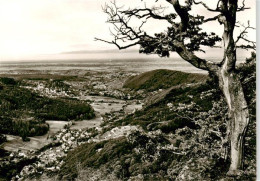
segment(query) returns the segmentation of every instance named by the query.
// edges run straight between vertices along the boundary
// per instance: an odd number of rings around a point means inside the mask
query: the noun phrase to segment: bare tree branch
[[[215,34],[208,34],[204,32],[200,33],[199,25],[206,22],[217,20],[220,15],[206,19],[202,16],[191,16],[188,12],[191,10],[192,0],[186,1],[186,5],[180,5],[178,0],[166,0],[171,4],[172,4],[177,14],[160,15],[164,12],[164,7],[160,7],[132,9],[123,10],[123,8],[117,6],[115,2],[112,2],[110,6],[106,4],[103,9],[106,14],[108,14],[108,18],[107,22],[112,24],[116,33],[111,32],[115,40],[109,41],[98,38],[94,40],[102,41],[107,43],[116,45],[120,49],[124,49],[140,44],[140,52],[148,54],[154,53],[160,56],[169,56],[169,51],[175,51],[185,60],[198,68],[209,71],[217,71],[218,65],[208,60],[202,59],[196,56],[192,51],[203,51],[200,47],[200,45],[214,47],[215,42],[219,40]],[[167,20],[172,26],[164,33],[155,34],[154,37],[147,34],[141,27],[150,19]],[[137,27],[132,27],[130,21],[135,18],[141,21]],[[173,22],[177,15],[181,18],[181,22]],[[187,45],[186,39],[190,40]]]
[[[251,49],[252,50],[256,50],[256,45],[254,44],[255,45],[251,45],[247,44],[249,45],[240,45],[235,47],[237,48],[246,49],[247,50]]]
[[[221,11],[218,7],[218,6],[220,2],[219,0],[216,8],[217,9],[214,9],[210,8],[207,4],[201,1],[199,2],[195,2],[197,1],[193,0],[193,3],[197,5],[199,5],[199,4],[203,6],[204,6],[204,9],[205,7],[208,11],[215,12],[221,12]]]
[[[242,24],[241,24],[238,22],[240,25],[241,26],[245,29],[244,30],[240,32],[239,36],[238,36],[236,41],[234,42],[237,43],[238,43],[240,39],[244,39],[247,35],[248,31],[246,30],[251,29],[255,29],[255,28],[250,26],[250,22],[248,20],[248,25],[246,26]]]
[[[237,8],[237,12],[246,10],[247,9],[251,9],[249,7],[245,7],[245,0],[242,1],[242,6]]]
[[[109,41],[98,38],[95,38],[95,40],[100,41],[106,42],[107,43],[116,45],[119,49],[124,49],[137,45],[142,37],[146,36],[144,32],[142,31],[142,27],[146,21],[143,21],[139,27],[135,28],[131,27],[129,23],[132,17],[132,15],[130,16],[126,16],[120,15],[124,12],[120,10],[122,9],[122,7],[118,7],[115,2],[111,2],[111,7],[107,4],[103,7],[103,11],[107,14],[108,14],[108,18],[107,22],[113,24],[114,28],[114,29],[116,33],[113,33],[110,29],[110,33],[113,35],[114,39],[113,41]],[[118,41],[125,42],[123,43],[127,43],[130,41],[134,41],[134,43],[130,43],[126,45],[123,46],[118,43]]]
[[[138,42],[132,43],[125,46],[122,46],[117,43],[115,39],[115,41],[107,41],[102,39],[96,38],[94,39],[97,41],[102,41],[107,43],[116,45],[120,50],[123,49],[127,49],[127,48],[140,44]]]
[[[171,24],[173,24],[173,19],[177,18],[176,17],[176,14],[171,14],[163,16],[161,16],[155,11],[160,11],[161,14],[163,12],[165,8],[163,7],[154,7],[151,9],[144,7],[146,8],[134,9],[129,9],[125,11],[119,11],[123,14],[128,16],[129,17],[135,17],[139,19],[145,18],[146,20],[151,18],[159,20],[165,20],[169,22]]]
[[[251,29],[255,30],[255,28],[250,26],[250,23],[249,20],[247,26],[244,25],[239,23],[240,22],[238,22],[240,26],[242,26],[244,28],[243,31],[241,31],[235,42],[236,46],[236,48],[251,49],[256,50],[256,42],[254,41],[249,40],[247,37],[248,31],[246,30]],[[243,40],[249,44],[246,45],[237,45],[240,40]]]
[[[218,15],[211,18],[208,18],[204,20],[202,21],[206,23],[206,22],[218,20],[218,18],[222,15]]]

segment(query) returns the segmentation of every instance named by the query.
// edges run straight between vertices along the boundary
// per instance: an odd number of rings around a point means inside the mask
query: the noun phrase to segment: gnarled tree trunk
[[[239,170],[241,170],[243,166],[243,149],[245,132],[246,132],[249,121],[249,113],[242,86],[241,82],[238,75],[234,71],[229,69],[227,65],[227,61],[220,67],[220,68],[217,74],[219,81],[219,85],[225,97],[226,101],[228,105],[229,115],[229,121],[227,130],[230,142],[231,154],[230,153],[231,158],[231,162],[229,170],[228,175],[237,175]]]
[[[235,1],[230,1],[226,4],[223,4],[222,7],[224,16],[218,20],[224,24],[223,40],[224,46],[224,58],[221,65],[216,73],[219,79],[219,86],[223,93],[226,99],[228,105],[229,115],[229,122],[227,130],[230,142],[231,154],[230,152],[231,162],[229,169],[228,175],[236,175],[242,169],[243,165],[243,149],[245,132],[246,132],[249,121],[249,113],[242,86],[239,76],[235,71],[236,63],[236,46],[234,41],[233,34],[234,29],[236,20],[237,0]]]

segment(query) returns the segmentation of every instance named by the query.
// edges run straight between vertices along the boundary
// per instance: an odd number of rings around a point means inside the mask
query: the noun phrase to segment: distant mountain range
[[[63,52],[60,54],[89,54],[104,53],[137,53],[140,51],[137,49],[127,49],[123,50],[113,49],[107,49],[105,50],[83,50],[73,51]]]
[[[139,54],[139,50],[137,49],[126,49],[122,50],[116,49],[105,49],[101,50],[82,50],[72,51],[62,52],[59,54],[72,54],[70,55],[77,54],[126,54],[124,53],[130,54],[137,55]],[[206,48],[206,53],[200,52],[196,52],[197,55],[204,58],[209,57],[218,57],[216,58],[222,57],[224,53],[222,48]],[[242,57],[246,57],[250,56],[251,52],[243,49],[238,49],[237,52],[238,59]],[[180,57],[175,53],[171,53],[171,57]],[[127,58],[129,56],[128,54]],[[131,56],[133,55],[129,55]]]

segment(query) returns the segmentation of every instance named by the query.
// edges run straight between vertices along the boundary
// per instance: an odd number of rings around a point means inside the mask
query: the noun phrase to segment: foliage
[[[242,83],[243,88],[245,92],[245,97],[248,103],[248,106],[250,119],[247,132],[246,131],[245,144],[245,167],[251,168],[251,170],[255,170],[256,160],[256,55],[253,51],[251,57],[246,60],[246,63],[242,64],[238,67],[238,71],[239,71]],[[256,173],[253,171],[248,171],[247,170],[248,174],[254,175]]]
[[[174,51],[178,52],[178,48],[173,42],[179,38],[177,37],[180,37],[178,30],[176,32],[176,27],[168,27],[166,31],[166,32],[159,33],[155,33],[153,37],[148,37],[140,38],[140,48],[139,52],[142,53],[151,54],[157,54],[161,57],[170,56],[170,52]],[[197,51],[203,51],[200,46],[207,46],[212,47],[217,43],[215,42],[221,41],[221,38],[213,32],[209,33],[206,32],[202,30],[201,26],[204,22],[205,17],[197,15],[198,16],[193,16],[189,15],[190,20],[185,33],[183,33],[182,39],[187,41],[188,42],[184,45],[192,52]]]
[[[135,125],[140,125],[143,129],[147,130],[152,130],[156,129],[161,128],[163,132],[167,133],[169,132],[173,132],[177,129],[187,126],[194,129],[197,127],[194,124],[194,119],[200,112],[204,112],[208,111],[212,108],[213,104],[212,100],[218,100],[221,94],[216,89],[212,89],[211,85],[207,84],[192,86],[184,87],[178,87],[171,90],[166,96],[161,98],[159,101],[144,108],[143,110],[137,111],[133,114],[127,116],[121,120],[114,123],[115,126],[130,124]]]
[[[77,167],[78,163],[82,169],[90,168],[97,169],[103,168],[104,164],[107,170],[102,173],[103,176],[108,177],[109,173],[113,173],[119,180],[127,178],[132,175],[137,175],[140,173],[147,174],[156,173],[162,169],[166,170],[168,165],[170,164],[172,160],[180,158],[181,156],[175,155],[168,150],[167,149],[163,150],[158,149],[158,145],[163,146],[169,143],[165,138],[161,137],[152,137],[143,133],[138,132],[134,132],[126,138],[120,138],[107,141],[103,141],[98,143],[90,143],[82,145],[69,153],[65,161],[64,165],[61,169],[60,176],[64,179],[72,179],[78,175],[78,171]]]
[[[17,83],[13,78],[1,77],[0,79],[0,83],[1,82],[6,85],[16,85]]]
[[[65,163],[61,169],[60,176],[63,176],[63,179],[70,179],[77,176],[76,164],[81,163],[82,166],[87,167],[92,167],[97,168],[106,163],[116,158],[118,158],[124,155],[124,154],[131,153],[132,148],[131,144],[128,143],[125,138],[119,138],[115,140],[104,141],[97,143],[90,143],[84,144],[80,146],[68,154],[67,158],[65,159]]]
[[[24,141],[28,136],[38,136],[43,135],[47,133],[49,129],[49,125],[44,122],[46,121],[42,120],[43,121],[32,119],[19,119],[17,120],[13,120],[12,125],[12,130],[11,134],[16,135],[17,135],[21,136]]]
[[[64,83],[64,80],[49,80],[46,87],[50,89],[54,89],[60,91],[68,91],[70,87],[68,84]]]
[[[74,99],[58,98],[51,98],[39,96],[37,93],[34,93],[27,89],[20,87],[18,83],[14,79],[10,78],[1,78],[0,81],[3,87],[0,91],[0,133],[8,134],[12,134],[21,136],[25,140],[27,136],[36,136],[45,134],[49,128],[45,121],[45,120],[49,119],[54,120],[75,120],[90,119],[95,116],[94,111],[88,103],[79,101]],[[62,86],[64,86],[59,83],[53,83]]]
[[[0,134],[0,145],[4,142],[6,141],[6,136],[2,134]]]
[[[9,162],[8,163],[4,162],[0,164],[0,181],[1,179],[6,180],[10,180],[23,169],[24,166],[35,163],[35,161],[38,159],[35,157],[31,157],[33,158],[25,158],[17,159],[15,163],[15,161]]]
[[[80,102],[76,100],[70,99],[49,99],[41,103],[43,107],[36,112],[38,117],[42,118],[46,120],[70,120],[77,119],[75,120],[89,119],[93,118],[95,116],[94,111],[89,104],[88,104],[84,102]]]

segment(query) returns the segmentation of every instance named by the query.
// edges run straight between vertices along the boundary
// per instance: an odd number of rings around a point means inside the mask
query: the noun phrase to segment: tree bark
[[[243,150],[245,133],[249,122],[249,113],[242,86],[239,76],[235,71],[236,63],[236,49],[234,40],[233,35],[236,19],[237,4],[237,0],[232,1],[221,1],[223,2],[220,8],[222,9],[223,16],[219,18],[219,22],[224,24],[223,40],[224,46],[224,57],[219,69],[217,72],[217,75],[219,79],[219,86],[223,93],[225,97],[226,101],[228,105],[229,115],[229,123],[227,129],[227,135],[230,141],[230,153],[231,163],[229,168],[228,175],[237,175],[242,168],[243,170]]]
[[[229,115],[229,121],[227,131],[227,136],[229,136],[231,153],[231,162],[229,170],[228,175],[237,175],[243,166],[243,154],[244,138],[247,128],[249,121],[249,113],[242,86],[241,82],[238,75],[234,71],[230,71],[227,65],[227,60],[221,67],[218,72],[217,75],[219,79],[219,85],[225,97],[226,101],[228,105]]]

